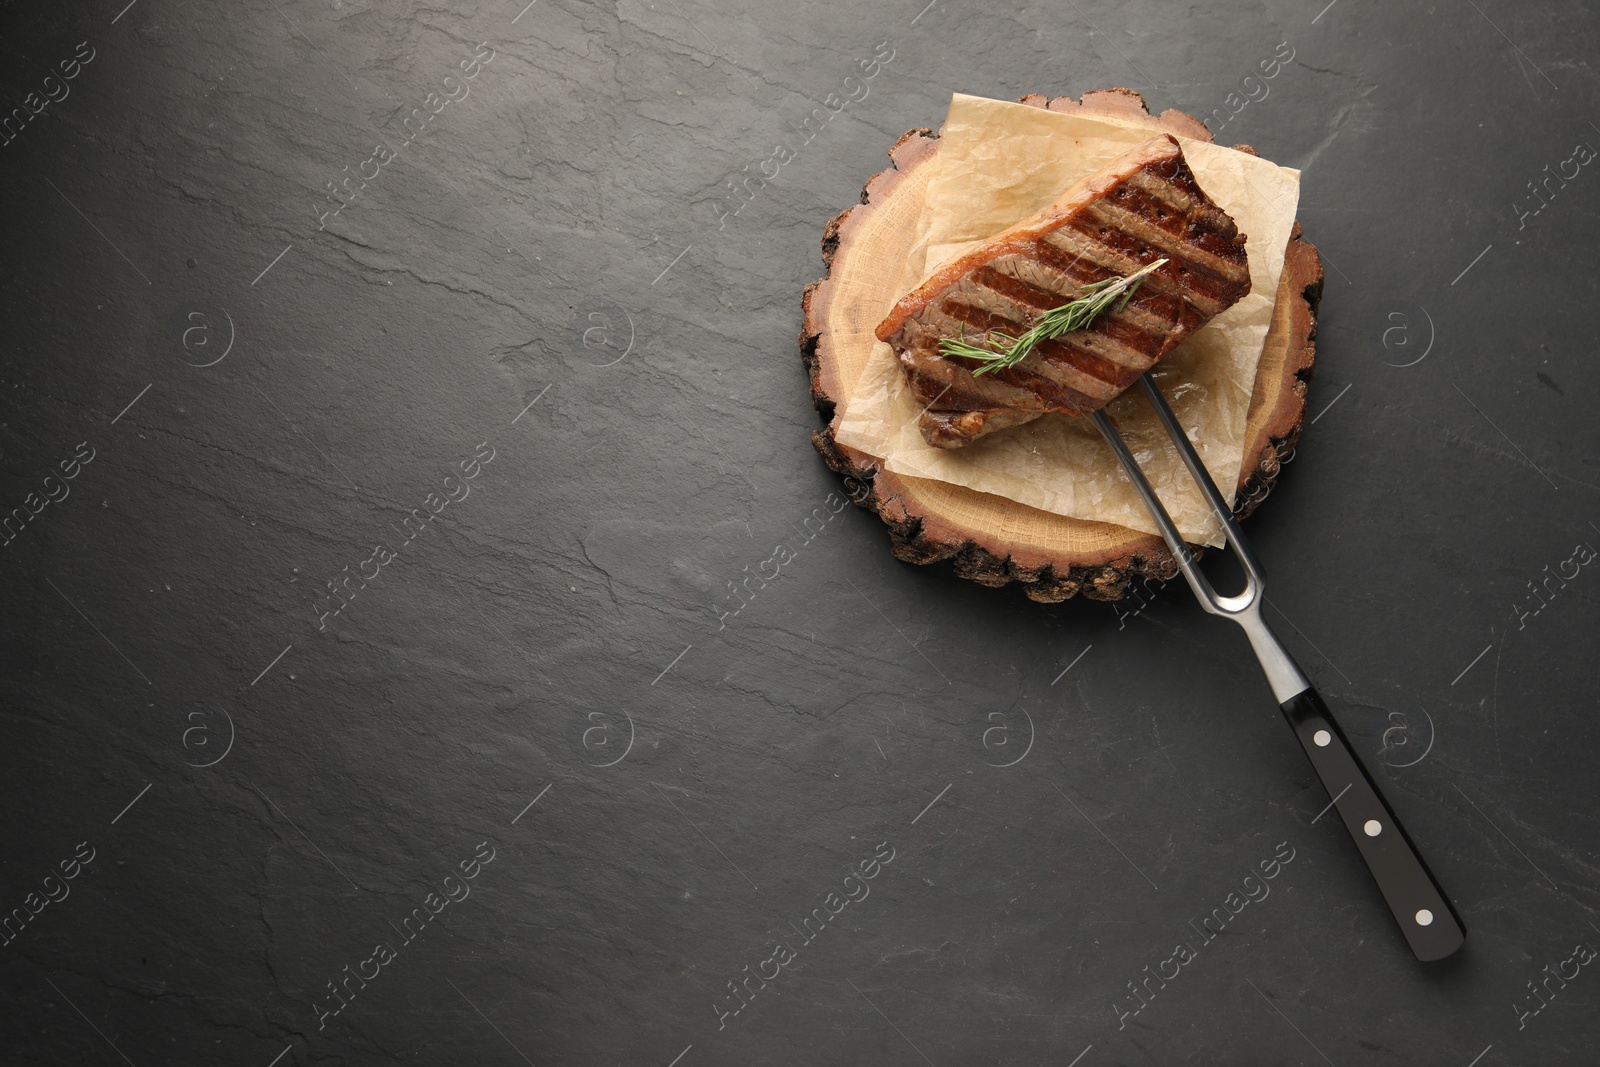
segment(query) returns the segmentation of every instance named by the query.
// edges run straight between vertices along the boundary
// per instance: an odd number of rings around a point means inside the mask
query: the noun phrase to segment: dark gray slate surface
[[[5,547],[3,909],[30,917],[1,950],[5,1063],[50,1064],[1321,1064],[1593,1063],[1599,975],[1528,985],[1600,937],[1595,910],[1596,568],[1585,565],[1538,613],[1528,585],[1600,539],[1594,344],[1598,173],[1582,165],[1537,213],[1530,185],[1596,144],[1595,16],[1581,4],[1230,4],[666,3],[100,0],[69,6],[14,0],[0,10],[4,108],[67,94],[6,131],[0,450],[4,510],[48,502]],[[806,441],[815,424],[795,346],[800,288],[821,273],[817,239],[908,127],[939,124],[951,90],[1006,98],[1122,85],[1219,123],[1245,76],[1286,41],[1296,56],[1218,135],[1305,170],[1302,220],[1329,262],[1311,426],[1279,489],[1248,529],[1271,577],[1272,620],[1332,703],[1463,913],[1469,946],[1442,966],[1413,962],[1269,695],[1242,637],[1171,585],[1125,627],[1105,603],[1042,605],[890,559],[878,520],[849,507],[807,538],[799,524],[839,488]],[[769,156],[882,42],[893,57],[738,216],[718,225],[724,182]],[[1277,850],[1294,857],[1212,942],[1192,927]],[[729,586],[784,542],[798,557],[720,630]],[[1183,943],[1197,954],[1136,1016],[1130,988]],[[361,172],[371,181],[326,227],[325,183]],[[363,570],[379,574],[335,617],[325,583]],[[858,896],[807,941],[801,920],[846,886]],[[458,497],[409,542],[401,520],[449,491]],[[738,1013],[728,982],[780,968]],[[328,985],[365,969],[342,1012]],[[441,109],[407,145],[405,115]],[[74,79],[45,82],[86,41]],[[878,851],[871,882],[843,880]]]

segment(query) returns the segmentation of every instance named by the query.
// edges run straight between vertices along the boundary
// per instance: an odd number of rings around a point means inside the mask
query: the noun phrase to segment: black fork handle
[[[1336,810],[1365,862],[1411,950],[1419,961],[1434,961],[1451,955],[1463,945],[1467,931],[1406,831],[1358,759],[1316,689],[1308,688],[1280,706],[1332,800],[1328,808]]]

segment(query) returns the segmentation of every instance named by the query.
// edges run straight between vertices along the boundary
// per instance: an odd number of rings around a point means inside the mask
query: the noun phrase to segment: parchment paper
[[[1119,120],[1078,116],[956,93],[946,119],[916,237],[894,293],[907,294],[944,263],[1053,203],[1065,190],[1160,131]],[[919,408],[888,345],[878,342],[846,403],[836,438],[881,459],[889,471],[950,482],[1059,514],[1159,533],[1115,459],[1087,418],[1050,414],[1024,426],[997,432],[958,450],[927,446],[916,425]],[[1241,469],[1248,408],[1283,266],[1284,252],[1297,207],[1299,172],[1229,149],[1183,137],[1178,138],[1199,184],[1247,234],[1252,294],[1206,325],[1157,366],[1154,376],[1225,497],[1232,501]],[[1107,408],[1182,533],[1191,543],[1222,545],[1221,533],[1137,387]]]

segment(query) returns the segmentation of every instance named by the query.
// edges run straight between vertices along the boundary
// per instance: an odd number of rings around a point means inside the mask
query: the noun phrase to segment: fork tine
[[[1183,538],[1124,440],[1102,408],[1093,412],[1090,417],[1118,459],[1173,554],[1183,575],[1202,605],[1217,605],[1218,596],[1205,577],[1194,564],[1194,555]]]
[[[1140,380],[1164,430],[1181,457],[1212,513],[1221,525],[1226,541],[1238,557],[1246,575],[1245,588],[1239,595],[1220,597],[1196,565],[1194,556],[1123,439],[1102,408],[1090,416],[1133,483],[1148,511],[1175,557],[1181,572],[1207,612],[1236,617],[1252,608],[1263,593],[1264,576],[1227,504],[1171,409],[1147,372]]]
[[[1148,372],[1140,376],[1140,381],[1163,427],[1200,490],[1214,516],[1220,523],[1226,540],[1239,557],[1247,573],[1257,586],[1264,585],[1264,575],[1248,546],[1230,508],[1165,399]]]

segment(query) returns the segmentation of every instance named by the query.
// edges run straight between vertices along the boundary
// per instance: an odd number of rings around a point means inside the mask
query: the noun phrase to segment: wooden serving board
[[[889,151],[893,166],[868,180],[858,204],[829,221],[821,243],[827,276],[804,289],[800,349],[809,374],[813,400],[826,425],[811,437],[828,466],[845,477],[852,500],[878,514],[887,525],[895,557],[921,565],[949,559],[958,575],[992,587],[1019,581],[1030,599],[1057,602],[1079,594],[1098,600],[1121,600],[1137,579],[1170,579],[1177,574],[1176,562],[1161,538],[1118,525],[1059,516],[958,485],[883,471],[877,458],[834,441],[839,406],[872,351],[874,328],[901,294],[888,290],[910,246],[940,140],[926,127],[904,134]],[[1285,267],[1248,414],[1246,451],[1234,511],[1239,518],[1247,517],[1269,493],[1304,424],[1306,388],[1314,366],[1315,314],[1324,281],[1320,257],[1295,224],[1286,253]],[[1087,92],[1081,100],[1027,96],[1020,103],[1061,111],[1131,118],[1158,130],[1211,142],[1211,134],[1199,120],[1173,109],[1151,117],[1140,94],[1124,88]]]

